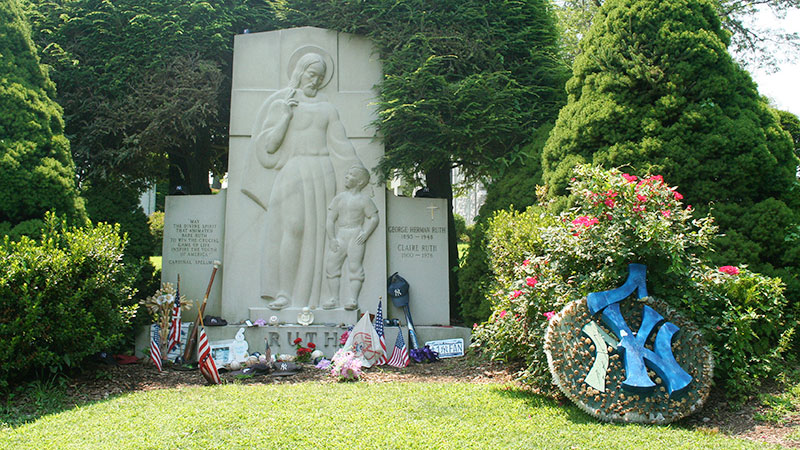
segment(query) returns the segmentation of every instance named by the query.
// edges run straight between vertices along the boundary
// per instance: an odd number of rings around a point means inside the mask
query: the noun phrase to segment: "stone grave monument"
[[[235,36],[230,127],[228,187],[217,195],[168,197],[166,212],[163,281],[173,282],[180,272],[182,293],[195,301],[194,310],[184,316],[187,321],[196,317],[215,259],[223,261],[204,313],[224,318],[230,325],[205,328],[211,341],[231,340],[244,323],[250,351],[264,351],[268,344],[273,353],[294,353],[294,338],[313,342],[329,357],[337,350],[341,334],[365,312],[375,313],[379,300],[388,317],[403,318],[403,313],[386,302],[386,275],[398,271],[411,283],[410,306],[421,341],[457,337],[469,342],[469,329],[449,327],[446,200],[398,198],[388,192],[372,173],[383,154],[383,146],[372,124],[376,119],[374,87],[383,79],[380,63],[371,43],[361,37],[318,28],[307,27]],[[391,347],[398,329],[386,327],[386,343]],[[147,345],[137,341],[137,350]]]

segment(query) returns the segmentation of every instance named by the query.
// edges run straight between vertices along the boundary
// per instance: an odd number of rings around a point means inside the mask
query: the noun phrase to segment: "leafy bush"
[[[692,219],[693,209],[682,204],[682,194],[666,184],[661,176],[636,177],[613,170],[579,166],[569,184],[571,209],[557,216],[540,208],[529,208],[525,213],[499,212],[493,217],[487,233],[490,244],[488,251],[500,290],[495,291],[493,311],[490,320],[475,328],[475,343],[495,359],[525,361],[527,368],[522,375],[523,380],[539,388],[549,389],[550,381],[542,341],[548,315],[574,299],[584,297],[589,293],[611,289],[624,283],[629,263],[642,263],[648,266],[648,286],[650,294],[667,302],[697,324],[712,346],[719,369],[715,375],[728,389],[728,395],[739,397],[757,386],[758,380],[777,368],[793,334],[780,280],[742,270],[738,276],[717,273],[702,262],[716,231],[711,215],[701,219]]]
[[[87,356],[112,347],[120,341],[134,309],[131,305],[131,277],[121,261],[125,241],[119,234],[119,227],[102,224],[83,228],[69,228],[52,214],[45,216],[45,227],[41,239],[36,241],[23,236],[17,243],[6,238],[0,247],[0,340],[0,386],[29,374],[48,370],[54,372],[77,365]]]
[[[780,279],[768,277],[742,268],[725,266],[718,268],[699,268],[694,274],[694,289],[687,290],[682,307],[689,311],[713,349],[716,359],[716,376],[723,382],[728,397],[742,398],[760,385],[762,381],[778,374],[783,368],[780,363],[783,355],[790,356],[789,350],[797,324],[792,325],[792,319],[787,317],[787,300],[783,294],[784,288]]]

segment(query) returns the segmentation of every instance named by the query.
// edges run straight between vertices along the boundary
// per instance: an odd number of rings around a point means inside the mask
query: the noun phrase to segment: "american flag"
[[[168,339],[167,352],[170,352],[175,347],[180,345],[181,322],[180,299],[180,275],[178,275],[178,281],[172,313],[172,317]]]
[[[160,326],[157,324],[153,324],[153,331],[151,336],[150,355],[151,358],[160,373],[162,370],[162,363],[160,347]]]
[[[211,356],[210,347],[207,336],[203,327],[199,327],[198,342],[198,354],[199,368],[201,373],[209,383],[216,384],[221,384],[221,381],[218,370],[214,361]]]
[[[379,338],[379,342],[382,349],[381,355],[375,365],[383,365],[387,363],[386,349],[384,329],[384,322],[382,310],[382,303],[380,298],[378,302],[377,312],[375,316],[374,326],[377,334]]]
[[[387,363],[389,365],[400,368],[408,366],[409,362],[409,358],[408,349],[403,338],[403,334],[402,329],[398,329],[398,336],[393,349],[392,354]]]

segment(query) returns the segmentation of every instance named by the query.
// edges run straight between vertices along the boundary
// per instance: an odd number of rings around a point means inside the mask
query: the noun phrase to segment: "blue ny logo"
[[[626,377],[623,383],[624,387],[631,390],[648,390],[656,386],[647,373],[647,367],[651,368],[663,381],[669,394],[672,395],[680,392],[692,382],[692,376],[682,369],[675,359],[671,346],[673,337],[680,330],[677,326],[669,322],[663,324],[657,332],[652,351],[644,346],[656,327],[664,321],[664,317],[649,306],[644,306],[641,324],[637,332],[632,332],[620,311],[619,303],[636,290],[638,298],[647,297],[646,280],[646,266],[639,264],[629,264],[629,278],[621,287],[607,291],[592,293],[587,296],[587,305],[592,315],[602,312],[602,320],[616,335],[619,340],[617,347],[623,357]]]

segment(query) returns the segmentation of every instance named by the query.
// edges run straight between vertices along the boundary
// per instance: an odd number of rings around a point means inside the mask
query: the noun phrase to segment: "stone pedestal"
[[[298,323],[298,314],[303,310],[300,308],[288,308],[277,311],[264,307],[254,307],[249,309],[249,316],[251,321],[262,319],[268,322],[272,316],[278,317],[278,323],[294,325]],[[311,325],[352,325],[356,323],[358,319],[358,311],[348,311],[340,308],[335,310],[325,311],[321,315],[319,310],[314,310],[314,321]]]

